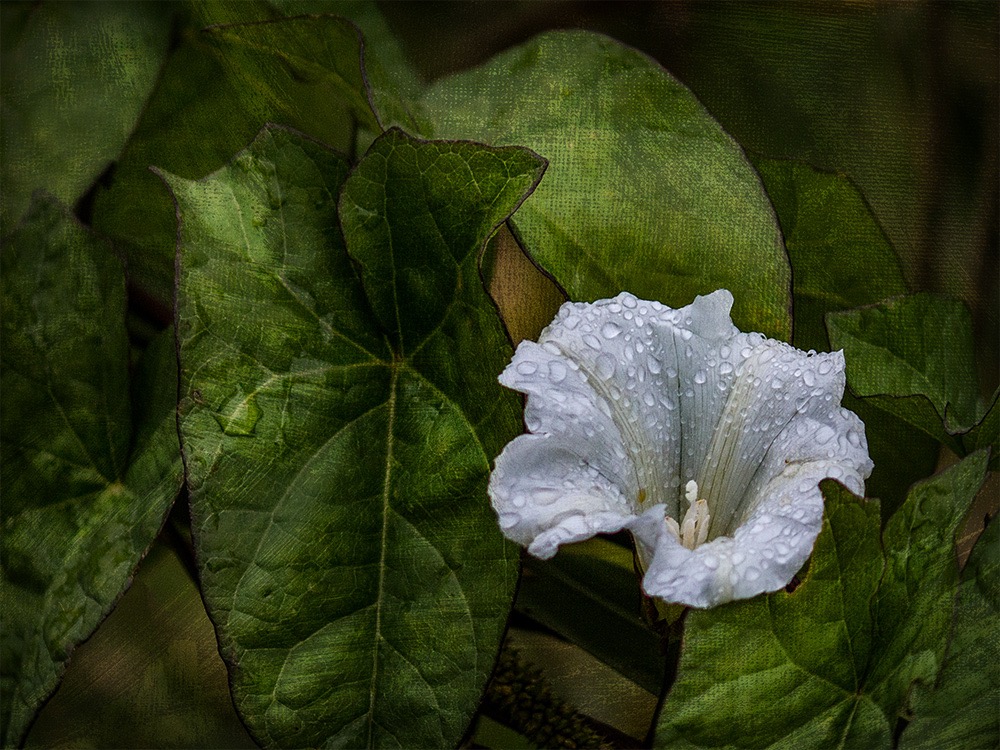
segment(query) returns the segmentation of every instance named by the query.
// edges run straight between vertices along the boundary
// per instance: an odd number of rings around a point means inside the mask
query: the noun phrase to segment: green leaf
[[[0,541],[3,571],[0,606],[4,614],[0,686],[4,746],[19,743],[39,707],[56,687],[72,648],[89,636],[115,603],[163,522],[182,480],[174,414],[176,365],[169,336],[154,344],[143,361],[141,380],[169,382],[165,395],[133,394],[143,405],[132,414],[129,391],[124,282],[121,266],[105,245],[82,228],[52,198],[38,197],[5,248],[2,257],[4,343],[1,360],[3,375],[0,427],[4,497]]]
[[[1000,712],[996,709],[1000,701],[1000,625],[1000,521],[994,518],[980,537],[963,571],[953,635],[944,666],[933,691],[918,685],[914,702],[915,718],[903,734],[900,747],[906,750],[934,750],[947,747],[964,748],[970,750],[994,748],[1000,743]]]
[[[861,193],[846,176],[818,171],[807,165],[759,158],[755,162],[776,211],[793,270],[793,343],[801,349],[831,350],[824,321],[826,313],[870,304],[907,292],[899,260]],[[863,400],[849,399],[844,405],[856,412],[865,423],[868,445],[876,469],[866,483],[868,494],[882,498],[883,515],[898,508],[912,484],[933,472],[939,449],[937,442],[894,416]]]
[[[659,716],[655,746],[666,748],[766,748],[889,747],[898,716],[907,711],[907,695],[914,682],[932,683],[943,658],[957,580],[954,534],[985,476],[986,454],[979,452],[928,481],[915,486],[903,507],[889,521],[879,545],[879,504],[860,501],[831,480],[823,483],[826,506],[824,524],[802,582],[791,594],[784,591],[703,611],[692,611],[687,618],[678,676]]]
[[[695,296],[726,287],[735,294],[734,319],[739,327],[789,339],[790,272],[776,221],[760,181],[740,149],[688,90],[649,57],[605,37],[585,31],[550,32],[494,58],[482,67],[436,82],[423,101],[437,137],[466,137],[497,145],[522,144],[547,157],[551,164],[546,180],[513,221],[527,251],[578,301],[614,296],[625,288],[639,296],[681,307]]]
[[[257,8],[269,21],[213,26],[200,32],[191,31],[166,64],[159,85],[121,158],[111,187],[99,192],[95,200],[94,227],[114,240],[128,257],[130,274],[139,285],[166,305],[172,296],[176,223],[170,195],[149,169],[151,165],[192,180],[221,167],[269,121],[294,127],[338,149],[352,151],[357,127],[379,130],[378,122],[370,108],[361,65],[361,37],[357,28],[346,19],[328,15],[286,18],[264,3],[236,7],[241,11]]]
[[[971,317],[966,307],[958,301],[921,293],[854,310],[828,314],[827,321],[832,346],[845,352],[847,382],[852,392],[928,434],[960,455],[966,455],[961,442],[955,435],[967,431],[981,420],[984,411],[978,397]]]
[[[650,692],[657,694],[663,682],[665,661],[660,638],[642,619],[642,598],[631,551],[602,538],[595,538],[584,542],[568,545],[553,560],[543,561],[527,556],[516,605],[518,610],[582,648]]]
[[[35,189],[44,189],[66,203],[75,203],[111,162],[126,141],[153,86],[168,46],[173,5],[154,1],[142,3],[42,2],[30,4],[5,3],[2,8],[2,57],[0,61],[0,93],[3,103],[3,116],[0,120],[0,181],[3,185],[3,198],[0,204],[0,225],[5,235],[25,210]]]
[[[898,257],[861,194],[846,176],[821,172],[809,166],[786,161],[759,159],[754,161],[778,216],[792,268],[794,312],[793,342],[798,348],[827,351],[829,347],[824,321],[825,313],[873,303],[907,292]]]
[[[319,144],[271,126],[228,166],[198,183],[168,175],[181,217],[179,315],[182,374],[181,426],[204,595],[231,672],[235,702],[256,738],[267,746],[440,747],[456,744],[468,725],[492,665],[511,601],[519,558],[500,534],[484,492],[491,459],[520,428],[518,399],[495,381],[511,352],[478,274],[479,249],[538,181],[544,164],[525,149],[490,149],[476,144],[420,142],[392,130],[376,142],[343,187],[339,213],[346,245],[341,238],[336,201],[348,163]]]

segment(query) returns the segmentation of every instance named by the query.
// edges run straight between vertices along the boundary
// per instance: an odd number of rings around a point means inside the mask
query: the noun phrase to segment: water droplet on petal
[[[833,364],[829,359],[825,359],[819,363],[818,370],[820,375],[826,375],[830,373],[833,368]]]
[[[614,376],[616,367],[614,358],[603,352],[596,360],[595,365],[595,372],[601,379],[608,380]]]
[[[550,505],[558,500],[563,495],[559,490],[548,488],[536,489],[532,494],[532,501],[538,505]]]
[[[647,366],[651,374],[656,375],[660,373],[662,365],[659,359],[651,355],[647,359]]]
[[[693,379],[696,384],[704,384],[707,379],[707,373],[703,370],[698,370],[695,374]]]
[[[601,346],[600,340],[592,334],[588,334],[583,337],[584,343],[591,348],[596,350],[600,350]]]
[[[743,573],[743,575],[747,581],[753,582],[760,578],[761,572],[758,568],[750,566]]]
[[[716,570],[719,566],[719,561],[717,557],[713,555],[707,555],[703,558],[703,562],[706,568],[710,570]]]
[[[622,304],[627,308],[630,308],[634,309],[637,305],[637,301],[635,297],[631,295],[627,294],[623,294],[621,297]]]
[[[559,384],[564,380],[567,374],[567,368],[562,362],[554,361],[549,364],[549,379],[552,384]]]
[[[601,326],[601,334],[607,339],[613,339],[619,335],[622,329],[615,322],[608,321]]]
[[[811,387],[816,386],[816,377],[814,371],[810,369],[804,371],[802,375],[802,379],[806,386]]]
[[[522,361],[515,367],[518,373],[526,376],[534,374],[538,368],[536,363],[531,361]]]
[[[732,364],[726,361],[721,363],[719,370],[721,374],[726,375],[732,373],[734,368]]]
[[[654,406],[656,402],[653,393],[650,391],[646,391],[643,395],[643,401],[646,405],[650,407]]]

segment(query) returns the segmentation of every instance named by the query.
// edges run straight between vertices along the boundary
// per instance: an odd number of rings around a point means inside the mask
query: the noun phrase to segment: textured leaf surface
[[[45,3],[5,3],[2,9],[2,60],[0,64],[0,96],[3,102],[3,116],[0,122],[0,178],[3,184],[0,224],[6,234],[28,206],[33,190],[42,188],[67,203],[74,204],[114,158],[127,139],[152,88],[169,42],[172,5],[158,2],[128,3],[49,2]]]
[[[843,175],[820,172],[807,165],[790,162],[760,159],[755,162],[778,217],[793,271],[794,329],[793,343],[799,348],[825,351],[829,349],[824,320],[825,313],[878,302],[886,298],[905,294],[907,290],[898,258],[858,189]]]
[[[962,302],[923,293],[896,299],[861,309],[828,314],[827,323],[832,346],[845,351],[848,385],[854,394],[899,417],[962,455],[966,453],[955,433],[966,432],[982,419],[983,410],[978,398],[971,316]]]
[[[1000,664],[1000,520],[994,518],[980,537],[963,571],[953,635],[945,664],[933,692],[920,685],[914,702],[916,717],[903,734],[901,746],[905,750],[951,748],[964,748],[971,750],[994,748],[1000,743]]]
[[[130,404],[124,282],[121,266],[104,244],[91,236],[51,199],[38,198],[3,252],[3,315],[2,470],[3,498],[0,542],[3,570],[0,606],[4,614],[2,646],[2,714],[5,745],[18,743],[42,702],[52,693],[75,644],[88,637],[112,606],[159,529],[182,481],[174,415],[176,372],[171,336],[162,337],[148,349],[139,381],[170,384],[153,391],[133,394],[141,405],[133,416]]]
[[[484,493],[490,460],[520,428],[518,401],[495,381],[511,352],[478,276],[478,249],[539,180],[543,162],[523,149],[495,150],[473,144],[418,142],[393,130],[378,140],[347,181],[339,204],[346,249],[338,225],[337,197],[348,169],[345,160],[288,130],[269,128],[230,165],[198,183],[168,176],[181,216],[179,318],[182,372],[182,430],[203,588],[230,669],[237,706],[257,738],[268,746],[441,747],[456,744],[468,724],[492,665],[513,592],[518,556],[502,539]]]
[[[168,193],[149,169],[151,165],[192,180],[221,167],[268,122],[290,125],[344,152],[352,150],[357,126],[378,132],[378,123],[369,106],[361,65],[361,35],[348,20],[330,15],[286,18],[268,2],[199,6],[200,22],[225,23],[199,31],[190,29],[165,66],[157,88],[118,165],[111,188],[99,192],[95,202],[94,226],[115,240],[129,256],[129,272],[148,291],[165,303],[173,289],[173,259],[176,229],[173,207]],[[320,3],[317,7],[330,14],[350,4]],[[317,9],[299,4],[287,9],[290,13]]]
[[[423,101],[437,137],[468,137],[496,145],[517,144],[532,148],[551,161],[547,178],[513,221],[526,249],[577,301],[611,297],[624,290],[679,307],[697,295],[728,287],[735,295],[734,320],[739,327],[789,339],[790,270],[772,210],[758,178],[739,148],[686,88],[645,55],[599,35],[576,31],[548,33],[498,56],[483,67],[435,82]]]
[[[692,611],[687,618],[678,678],[666,700],[658,724],[655,746],[669,748],[812,748],[845,747],[889,748],[897,716],[906,709],[907,692],[915,681],[932,683],[940,666],[948,633],[957,576],[954,548],[954,533],[984,478],[986,455],[978,452],[933,479],[915,486],[903,507],[891,519],[879,543],[879,510],[876,502],[860,502],[839,485],[825,482],[826,517],[803,582],[791,593],[781,592],[704,611]]]
[[[809,166],[792,162],[761,159],[755,161],[778,217],[793,270],[793,343],[800,349],[831,350],[824,319],[826,313],[872,304],[907,292],[899,260],[860,192],[845,176],[817,171]],[[876,466],[866,484],[868,495],[881,497],[883,515],[892,511],[902,503],[911,484],[933,473],[939,449],[938,443],[924,433],[866,400],[855,399],[848,394],[845,404],[865,422],[870,454]]]

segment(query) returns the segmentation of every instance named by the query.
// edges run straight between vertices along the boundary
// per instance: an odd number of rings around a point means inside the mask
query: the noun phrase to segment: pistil
[[[667,527],[685,547],[692,550],[706,541],[711,520],[707,500],[703,498],[698,498],[698,486],[696,480],[690,480],[685,487],[685,498],[690,505],[681,523],[670,517],[664,518]]]

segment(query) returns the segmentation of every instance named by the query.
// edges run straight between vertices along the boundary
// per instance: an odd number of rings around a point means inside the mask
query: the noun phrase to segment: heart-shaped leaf
[[[575,300],[612,297],[623,290],[680,307],[696,296],[727,287],[735,295],[733,318],[740,329],[762,331],[787,340],[790,336],[790,271],[774,215],[759,179],[738,146],[684,86],[646,55],[598,34],[576,31],[547,33],[496,57],[482,67],[435,82],[423,100],[436,137],[472,138],[496,145],[513,144],[530,147],[551,161],[547,178],[513,221],[525,248]]]
[[[171,335],[161,335],[145,353],[137,383],[157,383],[155,390],[129,386],[128,343],[125,328],[125,291],[123,269],[105,244],[82,227],[56,201],[42,196],[35,199],[21,226],[2,250],[2,311],[4,330],[0,416],[3,498],[0,526],[0,609],[3,613],[3,634],[0,643],[0,714],[4,747],[18,744],[43,701],[54,691],[73,648],[92,633],[122,593],[134,569],[156,535],[180,487],[182,476],[175,421],[176,365]]]
[[[346,160],[299,135],[271,126],[228,166],[199,182],[165,176],[178,203],[180,226],[178,318],[182,377],[181,426],[203,589],[231,673],[235,702],[254,735],[266,746],[441,747],[457,744],[468,724],[491,669],[511,601],[519,556],[501,537],[484,491],[491,459],[520,428],[519,400],[495,381],[511,352],[478,274],[479,250],[539,180],[544,162],[524,149],[412,140],[395,129],[378,139],[348,179]]]

